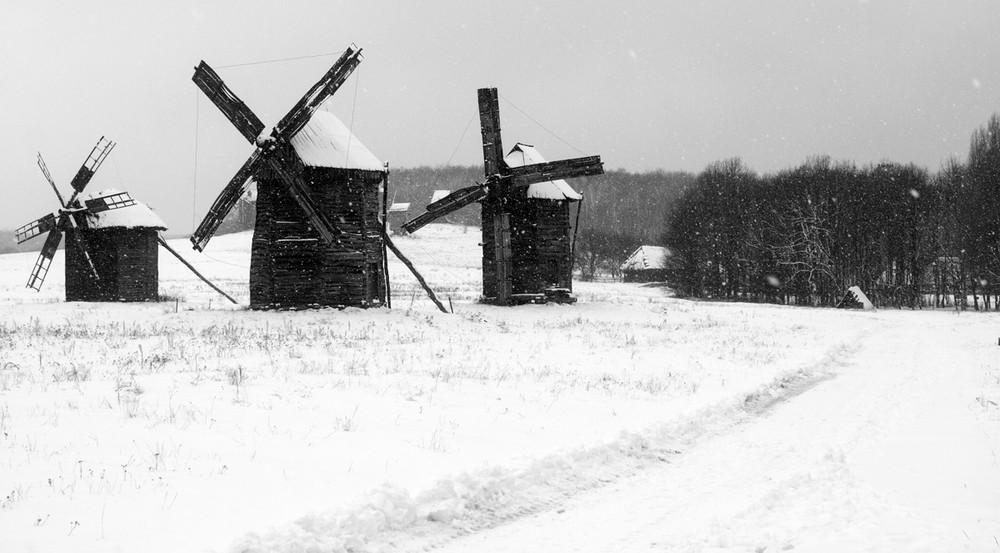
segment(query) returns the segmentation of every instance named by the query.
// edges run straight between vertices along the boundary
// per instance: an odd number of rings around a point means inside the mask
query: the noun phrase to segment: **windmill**
[[[384,197],[389,170],[331,113],[318,109],[337,91],[361,61],[361,50],[351,46],[266,135],[264,125],[203,60],[196,68],[192,80],[249,142],[257,147],[220,194],[190,239],[195,250],[202,251],[227,215],[253,183],[257,184],[257,212],[252,249],[250,280],[250,307],[259,309],[328,306],[372,307],[389,304],[385,247],[391,249],[415,275],[440,310],[445,311],[421,277],[389,239],[385,225],[385,199],[378,200],[380,190]]]
[[[427,206],[427,212],[403,225],[403,229],[411,233],[431,222],[472,203],[480,202],[482,207],[483,289],[484,301],[504,305],[527,302],[553,300],[573,301],[568,295],[567,287],[541,276],[552,271],[543,267],[551,263],[551,258],[541,258],[538,253],[550,240],[560,240],[568,227],[568,210],[565,225],[555,225],[556,232],[546,230],[548,216],[538,210],[531,200],[529,189],[532,185],[569,178],[603,174],[603,165],[599,156],[594,156],[547,162],[536,159],[520,165],[505,161],[501,137],[498,96],[496,88],[478,89],[478,98],[484,158],[485,182],[458,190]],[[558,280],[570,283],[571,268],[568,240],[564,240],[566,262],[559,264],[558,270],[568,274]]]
[[[48,214],[16,230],[15,237],[19,244],[47,233],[47,238],[28,279],[27,286],[37,291],[41,289],[64,234],[68,235],[66,251],[66,297],[68,301],[139,301],[156,299],[156,231],[165,227],[160,219],[125,192],[111,189],[81,199],[81,195],[95,173],[116,145],[102,135],[70,183],[74,193],[65,201],[39,152],[37,163],[59,200],[60,208],[57,212]],[[124,255],[126,249],[135,247],[134,233],[143,231],[152,236],[152,248],[145,243],[138,245],[140,251],[153,250],[153,264],[144,263],[134,255]],[[117,210],[127,210],[129,223],[125,225]],[[134,266],[122,267],[122,259],[136,260]],[[136,217],[136,211],[143,209],[150,217]],[[148,275],[152,275],[151,294]]]
[[[210,282],[166,243],[159,233],[167,227],[149,207],[133,199],[128,192],[108,189],[84,196],[80,196],[94,174],[116,145],[102,136],[97,143],[71,182],[73,192],[68,201],[64,200],[39,152],[37,162],[42,172],[54,191],[62,207],[57,212],[46,215],[16,230],[15,237],[19,244],[48,232],[42,250],[30,274],[27,286],[39,292],[48,273],[50,265],[64,234],[71,236],[66,245],[65,281],[66,301],[158,301],[158,244],[164,247],[208,285],[234,303],[234,299]]]

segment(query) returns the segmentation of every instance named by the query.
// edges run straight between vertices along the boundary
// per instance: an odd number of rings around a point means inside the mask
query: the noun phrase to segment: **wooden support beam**
[[[387,233],[383,232],[382,236],[386,245],[404,264],[411,272],[418,281],[430,298],[440,311],[447,314],[448,312],[444,306],[438,299],[433,291],[426,282],[409,259],[405,257],[392,241]]]
[[[234,304],[238,304],[238,302],[215,285],[200,273],[176,251],[168,245],[166,241],[157,233],[157,239],[160,245],[164,247],[167,251],[171,253],[204,282],[217,292],[223,296]]]

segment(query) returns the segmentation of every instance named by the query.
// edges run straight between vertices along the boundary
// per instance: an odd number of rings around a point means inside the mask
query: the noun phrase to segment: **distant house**
[[[434,191],[431,198],[430,203],[434,203],[437,202],[450,194],[452,191],[440,189]]]
[[[667,280],[672,252],[664,247],[644,245],[636,249],[621,266],[622,271],[625,282],[662,282]]]
[[[393,233],[392,229],[400,225],[405,222],[410,208],[411,203],[404,203],[394,202],[388,209],[387,215],[388,219],[387,224],[387,230]]]

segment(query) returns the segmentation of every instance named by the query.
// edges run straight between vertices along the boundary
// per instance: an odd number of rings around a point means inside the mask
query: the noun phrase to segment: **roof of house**
[[[323,167],[377,171],[386,172],[385,165],[354,135],[343,122],[332,113],[319,109],[312,116],[307,124],[291,138],[290,143],[305,165],[315,167]]]
[[[452,192],[449,190],[435,190],[432,194],[430,203],[434,203],[442,199],[450,194]]]
[[[630,270],[663,269],[668,268],[668,260],[673,254],[668,248],[648,245],[644,245],[637,248],[621,266],[621,270]]]
[[[392,203],[387,212],[407,212],[411,206],[409,202],[402,203],[404,202],[399,202],[395,203]]]
[[[582,199],[582,195],[571,188],[565,180],[560,179],[532,184],[527,188],[527,198],[577,201]],[[515,167],[546,162],[544,158],[532,145],[517,143],[504,159],[508,166]]]
[[[85,195],[81,204],[91,203],[95,201],[112,204],[122,203],[127,204],[123,207],[94,212],[89,210],[84,212],[87,227],[95,229],[118,228],[149,228],[161,230],[166,230],[167,226],[160,217],[153,212],[148,206],[133,199],[128,193],[112,188]]]

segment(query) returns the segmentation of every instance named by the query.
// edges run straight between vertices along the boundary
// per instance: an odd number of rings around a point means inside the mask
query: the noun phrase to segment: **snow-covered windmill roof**
[[[668,248],[656,246],[644,245],[636,249],[620,267],[624,270],[664,269],[668,267],[668,259],[672,256],[672,252]]]
[[[84,212],[87,226],[94,229],[119,228],[148,228],[166,230],[167,227],[163,220],[144,204],[134,199],[127,193],[113,188],[110,188],[83,196],[83,204],[96,200],[111,204],[122,202],[129,204],[123,207],[94,212],[89,210]]]
[[[332,113],[319,109],[312,116],[309,122],[289,141],[306,166],[368,170],[385,172],[384,164],[354,136],[345,124]]]
[[[561,200],[581,200],[583,196],[571,188],[565,180],[560,179],[533,184],[528,187],[527,198]],[[546,161],[532,145],[517,143],[504,159],[508,166],[517,167],[531,164],[542,163]]]

